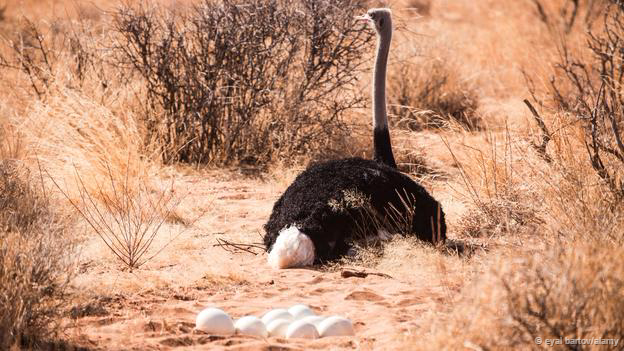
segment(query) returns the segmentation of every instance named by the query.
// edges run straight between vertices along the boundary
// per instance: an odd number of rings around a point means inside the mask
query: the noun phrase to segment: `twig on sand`
[[[220,247],[227,251],[231,253],[237,253],[241,251],[256,255],[259,253],[252,250],[257,249],[264,250],[264,245],[257,243],[237,243],[231,242],[221,238],[216,238],[218,243],[213,245],[213,247]]]
[[[368,272],[360,271],[355,271],[345,269],[341,271],[341,277],[345,278],[354,277],[361,278],[365,278],[370,275],[373,275],[382,277],[387,278],[394,279],[393,277],[389,275],[384,273]]]

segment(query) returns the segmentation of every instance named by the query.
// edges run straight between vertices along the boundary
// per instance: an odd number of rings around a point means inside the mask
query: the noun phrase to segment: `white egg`
[[[295,338],[316,339],[319,337],[318,331],[314,325],[310,323],[302,321],[303,320],[298,320],[289,325],[286,334],[287,339]]]
[[[354,331],[353,326],[350,320],[343,317],[337,316],[332,316],[327,318],[318,325],[318,330],[320,337],[335,336],[347,336],[354,335]]]
[[[299,320],[307,322],[314,325],[314,326],[318,328],[318,327],[322,321],[324,321],[326,317],[321,316],[311,315],[312,316],[307,316]]]
[[[314,316],[315,314],[308,306],[300,304],[293,306],[289,308],[288,312],[293,316],[295,320],[298,320],[308,316]]]
[[[215,335],[229,335],[234,334],[235,330],[232,320],[228,314],[217,308],[206,308],[197,315],[196,322],[196,329],[208,333]]]
[[[267,330],[269,334],[269,336],[276,337],[285,338],[286,336],[287,330],[291,322],[291,320],[283,319],[275,319],[269,323],[267,327]]]
[[[258,318],[254,316],[244,316],[237,320],[234,326],[237,334],[245,335],[249,335],[263,337],[267,337],[268,333],[265,324]]]
[[[262,318],[262,322],[267,326],[273,321],[279,319],[293,320],[293,316],[285,309],[275,309],[266,313]]]

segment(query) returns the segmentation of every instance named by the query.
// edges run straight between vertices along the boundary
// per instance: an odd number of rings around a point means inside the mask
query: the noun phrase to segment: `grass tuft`
[[[39,181],[35,178],[17,161],[1,160],[0,165],[0,348],[7,349],[14,345],[19,345],[36,348],[42,342],[55,336],[58,329],[57,321],[63,302],[62,297],[74,272],[74,260],[76,256],[74,241],[71,236],[71,220],[55,211]]]

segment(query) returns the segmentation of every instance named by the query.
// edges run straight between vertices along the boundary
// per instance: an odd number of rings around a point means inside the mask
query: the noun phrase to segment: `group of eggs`
[[[330,336],[347,336],[354,335],[353,325],[350,320],[339,316],[324,317],[316,315],[308,306],[299,304],[286,309],[275,309],[268,312],[261,318],[254,316],[244,316],[234,322],[228,314],[217,308],[206,308],[199,313],[196,319],[196,329],[208,333],[216,335],[230,335],[234,334],[258,336],[262,337],[299,338],[313,339]]]

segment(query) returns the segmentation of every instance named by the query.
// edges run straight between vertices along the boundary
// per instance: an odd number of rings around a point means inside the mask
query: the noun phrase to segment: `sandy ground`
[[[273,270],[266,263],[266,254],[256,249],[253,254],[239,250],[232,252],[216,245],[218,238],[240,243],[261,242],[262,227],[269,215],[273,204],[297,172],[267,181],[246,178],[230,173],[223,174],[213,171],[204,173],[171,171],[176,178],[175,190],[184,196],[178,210],[180,217],[192,217],[205,212],[202,217],[188,228],[180,224],[168,223],[154,248],[170,243],[160,254],[140,269],[128,272],[116,261],[96,236],[89,240],[81,255],[80,272],[75,282],[78,297],[70,312],[74,318],[66,320],[70,327],[65,338],[75,345],[98,349],[116,350],[123,349],[194,349],[198,347],[218,349],[397,349],[420,328],[426,328],[426,313],[430,305],[449,302],[460,288],[444,279],[444,260],[436,267],[414,267],[421,258],[401,257],[406,262],[382,261],[375,269],[355,266],[339,266],[332,269],[324,268]],[[194,331],[195,315],[204,308],[212,306],[221,308],[235,318],[247,315],[261,316],[270,309],[290,306],[299,303],[308,304],[318,315],[343,315],[353,320],[356,337],[331,337],[312,341],[256,338],[247,336],[217,337]],[[345,270],[384,274],[371,274],[364,278],[341,276]],[[447,206],[448,194],[435,192],[445,206],[445,211],[460,211],[459,207]],[[435,262],[440,253],[430,252],[426,262]]]

